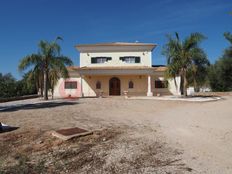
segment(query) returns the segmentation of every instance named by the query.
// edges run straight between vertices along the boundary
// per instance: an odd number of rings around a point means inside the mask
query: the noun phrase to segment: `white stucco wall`
[[[84,97],[88,97],[97,96],[96,92],[93,90],[96,88],[92,87],[91,87],[90,83],[86,82],[88,81],[83,78],[81,81],[82,81],[82,92]],[[91,79],[89,79],[92,83],[93,81],[93,87],[95,83],[95,79],[94,81],[91,77]],[[104,85],[104,82],[100,82],[103,83]],[[88,78],[87,76],[86,79]]]
[[[169,91],[174,95],[181,95],[180,90],[180,77],[176,77],[174,81],[174,79],[168,79],[169,87]],[[175,85],[175,81],[176,79],[176,83]]]
[[[88,53],[80,53],[80,67],[84,67],[85,66],[89,67],[93,67],[100,66],[98,67],[114,66],[152,66],[151,53],[151,51],[141,51],[139,52],[106,52]],[[120,60],[119,58],[126,56],[139,56],[141,61],[140,63],[126,63]],[[91,57],[112,57],[112,60],[108,61],[109,62],[102,63],[96,64],[98,63],[91,64]]]

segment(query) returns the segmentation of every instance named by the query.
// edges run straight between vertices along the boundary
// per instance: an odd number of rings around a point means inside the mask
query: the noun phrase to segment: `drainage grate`
[[[76,127],[75,128],[61,129],[53,132],[52,135],[61,139],[66,140],[76,137],[78,137],[88,135],[92,133],[93,132],[91,132],[87,130]]]
[[[87,132],[89,131],[76,127],[75,128],[63,129],[57,130],[56,132],[65,136],[68,136],[81,133]]]

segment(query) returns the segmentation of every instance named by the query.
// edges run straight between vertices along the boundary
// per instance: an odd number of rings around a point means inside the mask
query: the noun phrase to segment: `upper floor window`
[[[99,81],[97,81],[96,85],[96,89],[101,89],[101,82]]]
[[[140,63],[141,61],[140,62],[140,57],[134,56],[127,56],[123,57],[120,57],[120,61],[121,60],[127,63]]]
[[[168,82],[164,80],[163,81],[161,80],[155,80],[155,88],[167,88],[168,86]]]
[[[65,83],[65,89],[77,89],[77,81],[68,81],[66,82]]]
[[[92,64],[97,63],[104,63],[110,60],[112,60],[112,58],[110,57],[93,57],[92,56],[91,61]]]
[[[134,88],[134,83],[131,81],[129,81],[129,85],[128,85],[130,89],[133,88]]]

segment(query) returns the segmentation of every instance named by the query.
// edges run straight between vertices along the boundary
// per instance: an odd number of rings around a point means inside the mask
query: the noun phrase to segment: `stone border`
[[[140,96],[141,97],[137,96],[139,97],[129,97],[128,99],[134,100],[135,99],[150,100],[156,100],[171,101],[180,101],[195,102],[204,102],[215,101],[223,99],[220,97],[189,97],[185,98],[174,96],[165,96],[157,97],[153,96],[151,97],[142,96],[144,97]]]

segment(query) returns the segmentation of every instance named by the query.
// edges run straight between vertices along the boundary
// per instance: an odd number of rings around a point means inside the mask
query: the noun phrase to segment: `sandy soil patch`
[[[198,103],[188,103],[180,101],[131,100],[126,100],[122,98],[82,99],[78,101],[66,101],[59,100],[45,103],[32,100],[28,100],[20,103],[9,103],[4,105],[0,105],[0,120],[9,125],[21,127],[20,129],[8,133],[0,134],[1,143],[0,148],[1,152],[6,149],[0,159],[0,166],[2,171],[12,173],[20,166],[24,166],[25,170],[31,168],[38,173],[52,173],[56,172],[65,173],[163,173],[232,173],[231,162],[232,164],[232,138],[231,134],[232,126],[232,97],[226,97],[225,99],[216,102]],[[49,136],[50,131],[70,127],[80,127],[89,130],[98,130],[92,135],[73,140],[66,143]]]

